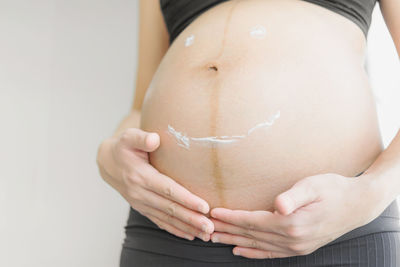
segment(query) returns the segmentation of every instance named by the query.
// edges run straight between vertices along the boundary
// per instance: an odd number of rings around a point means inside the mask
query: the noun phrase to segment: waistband
[[[246,258],[236,256],[232,253],[233,245],[218,243],[214,243],[210,241],[206,242],[196,237],[193,241],[178,237],[160,228],[148,218],[144,216],[134,209],[130,208],[129,216],[125,231],[126,234],[123,245],[124,247],[147,251],[200,261],[205,259],[215,262],[229,262],[246,260]],[[379,216],[367,224],[348,232],[327,244],[325,246],[331,245],[351,239],[370,234],[380,232],[392,232],[390,231],[400,232],[400,222],[399,207],[396,198]]]

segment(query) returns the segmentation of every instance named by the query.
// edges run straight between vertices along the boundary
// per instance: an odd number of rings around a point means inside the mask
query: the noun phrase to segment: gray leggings
[[[123,248],[120,260],[120,267],[149,266],[172,266],[176,267],[183,266],[193,267],[202,266],[248,266],[283,267],[321,267],[325,266],[346,267],[400,267],[400,232],[381,232],[371,234],[329,245],[321,247],[312,253],[307,255],[297,256],[284,258],[266,259],[245,259],[234,262],[214,262],[194,260],[185,258],[159,254],[126,247]]]

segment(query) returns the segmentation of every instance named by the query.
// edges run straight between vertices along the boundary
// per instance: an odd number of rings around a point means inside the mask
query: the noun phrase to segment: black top
[[[198,16],[210,8],[218,4],[229,0],[160,0],[161,9],[170,37],[170,44],[174,41],[177,36]],[[319,5],[339,14],[349,19],[358,25],[363,32],[366,39],[371,21],[372,12],[375,5],[378,0],[298,0],[301,1],[307,1]]]

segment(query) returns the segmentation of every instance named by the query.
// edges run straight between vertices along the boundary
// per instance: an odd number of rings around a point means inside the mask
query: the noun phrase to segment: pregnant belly
[[[141,129],[148,131],[157,132],[161,139],[160,147],[149,155],[150,164],[208,202],[211,208],[218,207],[253,210],[260,209],[272,210],[273,200],[280,193],[288,189],[297,181],[307,176],[331,172],[351,177],[366,169],[382,151],[382,146],[374,102],[363,65],[365,42],[362,32],[354,23],[339,15],[316,5],[301,1],[231,1],[220,4],[202,14],[181,33],[170,47],[159,66],[146,93],[142,106]]]

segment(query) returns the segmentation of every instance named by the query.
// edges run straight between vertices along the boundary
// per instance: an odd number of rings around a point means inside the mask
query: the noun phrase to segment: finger
[[[211,210],[210,215],[218,220],[252,230],[256,230],[266,232],[274,232],[279,234],[286,235],[282,228],[287,224],[286,220],[283,220],[283,216],[279,214],[275,214],[271,212],[267,211],[256,211],[236,210],[232,210],[224,208],[215,208]]]
[[[241,236],[224,233],[217,232],[213,232],[215,233],[211,234],[211,239],[213,243],[221,243],[234,245],[244,247],[254,248],[262,250],[267,250],[277,252],[289,252],[288,248],[283,248],[271,243],[264,242],[257,240]]]
[[[169,224],[166,223],[153,216],[149,215],[148,214],[148,218],[154,222],[160,228],[176,236],[190,240],[194,240],[194,236],[186,233]]]
[[[205,214],[209,212],[209,206],[207,202],[201,198],[195,195],[168,176],[163,174],[156,169],[152,165],[148,164],[145,165],[143,173],[146,176],[142,179],[146,182],[145,183],[144,187],[162,196],[180,204],[192,210],[195,210]]]
[[[179,219],[159,210],[147,205],[143,204],[138,204],[138,202],[135,206],[135,209],[145,211],[146,216],[148,215],[153,216],[167,224],[169,224],[182,231],[192,236],[196,236],[203,240],[207,243],[210,239],[210,234],[207,234],[200,230],[180,220]]]
[[[250,238],[257,239],[257,240],[269,242],[277,245],[283,247],[288,243],[287,236],[285,236],[271,232],[265,232],[253,230],[246,228],[239,227],[235,225],[230,224],[220,221],[216,219],[211,219],[211,220],[214,225],[214,232],[223,232],[236,235],[244,236]]]
[[[259,259],[272,258],[281,258],[295,256],[297,255],[293,253],[277,252],[265,250],[255,249],[253,248],[241,247],[238,246],[233,249],[233,254],[244,257],[249,258]]]
[[[158,134],[154,132],[148,132],[141,130],[143,129],[135,128],[127,128],[120,136],[120,142],[124,145],[132,149],[137,149],[142,150],[148,152],[154,151],[159,145],[160,143],[160,138]]]
[[[170,200],[151,191],[146,191],[142,188],[138,188],[138,194],[142,195],[143,202],[147,205],[155,208],[167,214],[195,227],[207,233],[212,233],[214,230],[214,226],[210,219],[201,214],[197,212],[187,208],[176,202]],[[141,190],[145,191],[142,194]]]
[[[275,198],[274,205],[275,209],[282,215],[287,215],[291,213],[297,209],[303,206],[311,203],[318,200],[319,196],[317,192],[308,184],[310,183],[301,182],[303,183],[297,183],[288,190],[280,194]]]

